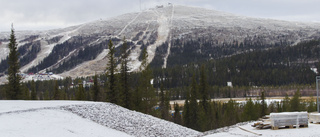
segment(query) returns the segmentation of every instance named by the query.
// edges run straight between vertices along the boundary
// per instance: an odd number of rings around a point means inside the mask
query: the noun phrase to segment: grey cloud
[[[40,29],[46,29],[59,28],[93,21],[101,18],[104,19],[130,12],[137,12],[140,8],[140,0],[63,0],[1,0],[0,3],[1,7],[0,14],[0,31],[9,31],[11,23],[15,23],[16,29],[31,29],[35,30]],[[320,10],[317,5],[320,5],[320,0],[141,0],[143,9],[147,9],[159,4],[171,3],[185,5],[202,7],[224,11],[241,15],[266,18],[270,18],[301,21],[320,21]]]

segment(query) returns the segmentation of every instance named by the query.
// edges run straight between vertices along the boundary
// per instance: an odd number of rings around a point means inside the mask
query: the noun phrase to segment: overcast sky
[[[14,23],[15,30],[44,30],[48,29],[61,28],[93,21],[100,19],[104,19],[130,12],[136,12],[140,11],[140,1],[141,1],[141,8],[144,9],[152,8],[156,5],[170,3],[182,5],[202,7],[210,9],[228,12],[252,17],[269,18],[285,20],[308,22],[320,22],[320,0],[2,0],[0,2],[0,32],[5,31],[9,31],[12,23]]]

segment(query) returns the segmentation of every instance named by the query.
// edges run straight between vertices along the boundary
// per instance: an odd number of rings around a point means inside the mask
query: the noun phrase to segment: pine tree
[[[300,99],[301,93],[300,95],[300,90],[298,89],[295,93],[293,97],[290,101],[291,107],[290,111],[300,111],[301,110],[300,103]]]
[[[205,66],[203,65],[201,66],[200,75],[200,82],[199,87],[200,99],[199,106],[200,104],[199,110],[200,108],[199,115],[200,116],[199,119],[201,124],[200,129],[202,131],[208,130],[210,125],[210,115],[213,115],[211,114],[210,99],[208,89],[207,76],[206,78]]]
[[[175,101],[174,106],[174,112],[175,110],[173,117],[173,122],[181,125],[182,123],[180,111],[180,107],[179,106]]]
[[[101,96],[100,89],[97,76],[95,73],[94,80],[94,84],[92,88],[93,92],[93,101],[101,101]]]
[[[31,82],[31,100],[37,100],[37,93],[35,83],[33,79]]]
[[[108,73],[107,72],[108,80],[108,86],[107,101],[117,104],[117,95],[118,97],[116,90],[116,78],[115,74],[116,68],[116,60],[114,56],[115,56],[115,47],[110,39],[108,46],[109,47],[108,60],[108,65],[107,69]]]
[[[142,109],[142,93],[139,87],[140,86],[136,86],[136,89],[134,91],[132,105],[133,105],[132,108],[137,111],[140,111],[141,113]]]
[[[78,90],[76,94],[76,100],[86,100],[86,97],[82,82],[80,82],[79,85]]]
[[[141,75],[139,81],[139,90],[141,91],[142,97],[142,103],[141,101],[142,108],[142,112],[148,114],[152,114],[154,113],[153,108],[157,104],[157,100],[155,90],[152,84],[151,85],[152,76],[152,72],[148,65],[147,61],[148,57],[148,54],[145,48],[143,51],[142,58],[142,62],[140,67]]]
[[[169,106],[168,102],[169,102],[166,95],[168,94],[166,93],[165,95],[164,91],[163,82],[161,82],[160,89],[160,103],[159,105],[161,116],[162,119],[169,120]]]
[[[21,87],[21,77],[19,74],[20,65],[19,60],[19,53],[17,49],[18,43],[17,45],[16,40],[14,32],[13,25],[12,25],[10,38],[10,42],[8,45],[9,50],[10,50],[8,58],[8,66],[9,64],[8,73],[8,82],[6,90],[8,97],[8,99],[12,99],[14,100],[19,99],[23,99],[23,95]]]
[[[210,98],[209,100],[208,91],[208,87],[207,80],[206,76],[205,69],[204,65],[201,66],[200,79],[199,92],[201,97],[200,100],[200,104],[201,104],[203,108],[205,113],[208,114],[209,104]]]
[[[261,93],[261,99],[260,97],[261,101],[261,105],[260,109],[261,107],[261,112],[259,117],[265,116],[266,114],[267,105],[265,101],[265,93],[263,90]]]
[[[189,106],[190,100],[190,93],[187,89],[186,93],[186,97],[184,105],[183,114],[183,122],[184,126],[189,127],[191,127],[191,123],[192,124],[190,120],[191,119],[190,115],[191,117],[190,110],[190,104]]]
[[[208,121],[209,123],[207,116],[205,112],[205,110],[202,105],[199,105],[198,112],[198,126],[199,124],[198,130],[202,132],[206,131],[207,129]]]
[[[22,99],[26,100],[30,100],[30,93],[29,88],[25,85],[27,84],[23,84],[22,86],[23,94],[24,98]]]
[[[190,128],[197,130],[199,130],[199,124],[198,117],[199,119],[198,113],[199,109],[198,111],[197,95],[197,84],[195,76],[195,75],[194,73],[192,80],[190,95],[190,109],[189,107],[190,111],[190,121],[192,124],[191,123]]]
[[[51,98],[50,99],[50,94],[48,90],[47,89],[44,93],[44,100],[50,100]]]
[[[309,98],[308,102],[308,106],[307,110],[308,112],[312,112],[316,111],[317,107],[316,109],[316,104],[314,100],[314,97],[311,95]]]
[[[128,55],[129,55],[127,51],[128,47],[127,48],[127,43],[124,37],[123,42],[123,44],[121,50],[121,62],[120,79],[120,85],[121,85],[119,89],[121,90],[121,99],[124,107],[130,109],[131,109],[131,105],[130,107],[131,101],[131,97],[129,85],[129,74],[128,59]]]
[[[287,92],[283,101],[282,99],[282,106],[283,112],[289,112],[290,108],[290,97],[289,99]]]
[[[243,114],[242,112],[242,117],[243,121],[245,121],[254,120],[255,116],[256,111],[255,113],[254,108],[254,104],[251,98],[250,97],[248,101],[247,99],[245,106],[244,104]]]
[[[54,92],[54,98],[53,96],[54,100],[59,100],[60,98],[60,94],[58,81],[56,80],[55,79]]]

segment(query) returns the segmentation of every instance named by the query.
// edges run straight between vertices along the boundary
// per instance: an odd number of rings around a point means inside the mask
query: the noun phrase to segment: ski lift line
[[[172,3],[172,11],[170,21],[170,28],[169,33],[168,46],[167,53],[164,59],[163,69],[164,68],[168,67],[167,66],[167,60],[169,55],[171,51],[170,52],[172,37],[171,31],[172,29],[172,22],[174,15],[174,6]]]
[[[317,95],[317,104],[316,102],[317,106],[317,111],[319,114],[319,85],[318,87],[319,83],[318,81],[320,80],[320,76],[316,76],[316,81]]]
[[[126,28],[137,19],[137,17],[143,12],[139,12],[139,14],[133,19],[122,29],[118,35],[119,36],[123,33]]]

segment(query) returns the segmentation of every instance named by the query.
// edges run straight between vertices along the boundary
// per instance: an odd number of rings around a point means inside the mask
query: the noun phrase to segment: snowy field
[[[163,120],[156,118],[152,116],[129,110],[110,103],[91,102],[83,101],[0,101],[0,137],[14,137],[18,136],[31,137],[80,137],[98,137],[115,136],[119,137],[134,136],[202,136],[203,134],[188,128]]]
[[[211,135],[204,136],[207,137],[259,137],[308,137],[319,137],[320,135],[320,124],[315,124],[309,123],[309,127],[305,128],[304,127],[300,128],[296,128],[290,129],[288,128],[276,130],[266,129],[260,130],[250,126],[255,122],[249,122],[251,123],[244,124],[240,124],[229,127],[219,129],[208,132]]]
[[[60,106],[68,105],[73,104],[91,104],[94,102],[70,101],[0,101],[0,137],[18,137],[22,136],[27,137],[89,137],[103,137],[109,136],[126,137],[130,135],[120,131],[103,126],[92,121],[78,116],[66,111],[59,109]]]
[[[251,127],[254,122],[242,123],[232,126],[218,129],[202,133],[193,130],[173,123],[156,118],[152,116],[129,110],[113,104],[96,102],[82,101],[0,101],[0,137],[14,137],[18,136],[31,137],[58,137],[99,137],[114,136],[118,137],[135,136],[184,136],[196,136],[215,137],[254,137],[258,136],[267,137],[313,137],[320,136],[320,124],[313,124],[309,123],[309,127],[307,128],[282,129],[276,130],[267,129],[261,130]]]
[[[61,110],[43,109],[45,110],[39,110],[26,113],[13,113],[5,115],[0,115],[0,137],[18,137],[22,136],[29,137],[90,137],[109,136],[126,137],[131,135],[112,129],[111,129],[75,115],[71,113]]]

